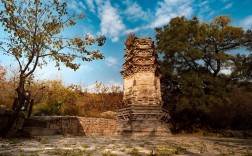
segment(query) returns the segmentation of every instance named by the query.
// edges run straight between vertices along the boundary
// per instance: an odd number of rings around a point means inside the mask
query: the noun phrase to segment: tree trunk
[[[19,114],[21,110],[24,105],[25,99],[25,90],[24,85],[25,87],[25,77],[22,73],[20,76],[19,83],[19,85],[17,89],[16,89],[18,96],[18,104],[16,109],[16,113]]]
[[[22,129],[24,116],[22,116],[21,112],[25,102],[25,87],[24,89],[25,83],[25,77],[22,73],[20,76],[19,85],[17,89],[16,90],[18,97],[16,97],[13,103],[12,110],[14,111],[13,115],[9,117],[7,126],[6,126],[5,130],[6,132],[2,135],[5,136],[14,136],[14,137],[18,135],[19,131]]]

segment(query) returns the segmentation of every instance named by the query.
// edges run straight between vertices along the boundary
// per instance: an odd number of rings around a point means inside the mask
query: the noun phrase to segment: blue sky
[[[37,70],[36,75],[41,79],[46,79],[59,78],[63,79],[66,84],[78,84],[82,83],[88,86],[94,84],[96,80],[101,81],[107,85],[114,84],[118,84],[122,85],[123,80],[120,74],[124,62],[123,55],[125,54],[124,49],[124,42],[128,33],[135,32],[138,37],[150,37],[154,39],[155,32],[153,28],[163,26],[169,22],[171,18],[179,16],[185,16],[189,18],[197,15],[202,22],[210,22],[212,18],[221,15],[227,15],[231,17],[233,21],[231,24],[237,26],[243,27],[245,29],[252,28],[252,0],[67,0],[68,8],[72,11],[78,13],[85,12],[86,16],[83,20],[78,21],[77,25],[66,30],[63,34],[70,36],[79,36],[87,34],[91,34],[93,36],[105,35],[107,37],[107,41],[103,47],[92,47],[97,48],[104,54],[105,59],[91,62],[82,62],[79,70],[75,71],[62,67],[60,72],[54,67],[54,63],[50,63],[42,69]],[[15,63],[14,60],[4,56],[0,56],[0,64],[7,66]],[[2,35],[2,31],[0,28],[0,32]]]

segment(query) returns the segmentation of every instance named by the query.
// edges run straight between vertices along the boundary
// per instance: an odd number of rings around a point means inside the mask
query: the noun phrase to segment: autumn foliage
[[[63,35],[63,31],[67,28],[75,25],[77,21],[84,18],[84,13],[80,14],[76,14],[70,11],[67,6],[67,3],[60,0],[49,0],[45,1],[39,0],[1,0],[0,22],[5,32],[3,38],[0,39],[0,52],[3,54],[13,58],[17,64],[19,69],[17,70],[18,76],[18,82],[13,91],[17,92],[17,96],[15,96],[12,108],[15,112],[15,118],[9,124],[8,129],[10,129],[22,114],[22,111],[28,111],[28,117],[31,112],[30,110],[34,103],[32,94],[30,90],[26,90],[27,84],[31,82],[30,79],[39,66],[41,68],[50,61],[54,61],[57,68],[60,69],[60,65],[63,65],[74,70],[78,69],[80,65],[80,61],[89,61],[103,59],[104,57],[100,51],[89,47],[93,45],[102,46],[105,42],[106,38],[103,36],[95,38],[89,35],[81,36],[67,36]],[[59,106],[60,108],[57,113],[64,113],[69,109],[62,106]],[[57,100],[51,103],[58,103],[58,105],[63,104]],[[63,102],[69,103],[68,99],[63,99]]]
[[[31,78],[27,85],[26,91],[28,89],[32,96],[35,100],[35,104],[33,108],[33,115],[73,115],[93,117],[101,117],[101,113],[109,111],[116,111],[122,107],[122,91],[120,86],[115,85],[107,86],[102,83],[97,81],[93,88],[90,91],[86,88],[80,85],[64,85],[63,81],[58,79],[50,80],[36,80],[36,81]],[[0,99],[0,105],[1,109],[7,108],[11,109],[14,97],[15,97],[15,86],[17,86],[17,82],[14,82],[15,78],[11,76],[6,77],[7,72],[4,68],[0,66],[0,84],[1,82],[0,90],[1,94]]]

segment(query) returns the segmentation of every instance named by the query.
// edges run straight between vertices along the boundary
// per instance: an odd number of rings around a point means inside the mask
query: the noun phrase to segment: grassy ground
[[[29,155],[38,156],[55,155],[78,156],[84,155],[89,156],[143,156],[147,155],[152,156],[184,155],[194,155],[198,156],[203,155],[235,155],[252,156],[252,139],[225,138],[221,137],[210,137],[187,135],[173,135],[175,136],[150,138],[146,137],[132,137],[130,138],[117,136],[111,137],[87,137],[65,136],[57,136],[37,137],[29,139],[0,139],[0,156],[5,155],[16,155],[23,156]]]

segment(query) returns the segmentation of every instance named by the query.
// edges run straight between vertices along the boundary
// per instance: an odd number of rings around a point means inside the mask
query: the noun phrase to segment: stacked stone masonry
[[[161,75],[159,69],[159,65],[157,61],[157,54],[156,54],[153,41],[149,38],[136,38],[133,45],[126,47],[125,63],[123,64],[124,70],[122,71],[122,75],[124,79],[124,103],[126,106],[138,104],[145,105],[161,105],[160,79]]]
[[[130,39],[130,42],[126,43],[125,63],[123,65],[123,70],[121,73],[124,79],[124,98],[123,96],[124,107],[117,112],[117,117],[121,124],[120,130],[120,134],[139,135],[152,135],[169,135],[170,131],[167,124],[166,124],[169,119],[169,114],[162,109],[162,104],[160,84],[160,80],[161,74],[159,68],[159,64],[157,60],[157,54],[155,50],[154,43],[150,38],[139,38],[135,37]]]
[[[117,120],[112,119],[98,118],[83,117],[69,116],[42,116],[40,117],[33,117],[26,119],[26,120],[24,124],[24,131],[28,134],[32,136],[43,135],[67,134],[78,135],[84,135],[88,136],[97,135],[116,135],[119,127],[119,122],[118,124]]]

